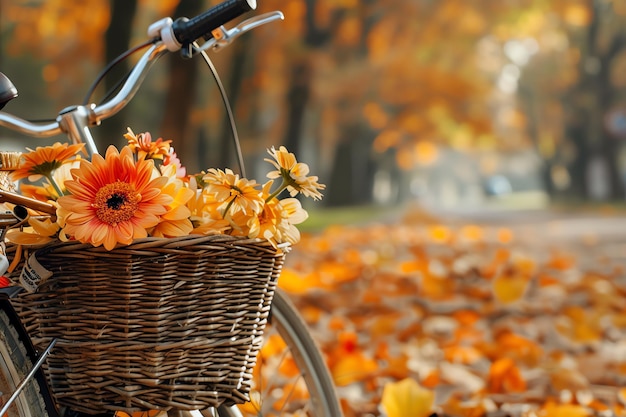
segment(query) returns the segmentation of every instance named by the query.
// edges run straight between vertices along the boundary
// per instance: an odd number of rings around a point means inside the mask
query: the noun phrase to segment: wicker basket
[[[174,239],[145,238],[127,246],[110,251],[74,242],[50,244],[37,252],[37,260],[54,274],[34,293],[21,295],[17,301],[19,312],[28,324],[37,345],[44,346],[53,338],[59,339],[47,362],[47,374],[58,404],[87,413],[98,413],[104,410],[177,409],[184,410],[201,409],[222,404],[242,403],[248,399],[252,369],[255,365],[277,280],[283,265],[285,252],[274,248],[266,242],[222,236],[188,236]]]

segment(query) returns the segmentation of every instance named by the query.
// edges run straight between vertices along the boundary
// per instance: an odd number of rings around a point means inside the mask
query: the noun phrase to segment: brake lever
[[[213,38],[207,41],[195,50],[200,51],[204,51],[211,49],[214,51],[218,51],[227,46],[235,39],[241,35],[259,26],[278,20],[284,20],[284,16],[282,12],[278,11],[274,11],[250,18],[230,29],[226,29],[223,25],[212,31]]]

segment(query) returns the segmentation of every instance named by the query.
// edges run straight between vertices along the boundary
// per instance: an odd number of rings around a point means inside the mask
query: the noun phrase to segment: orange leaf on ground
[[[521,374],[520,370],[512,359],[508,358],[502,358],[493,362],[489,370],[488,381],[489,391],[496,393],[502,393],[523,392],[526,388],[526,383]]]
[[[482,227],[475,225],[466,225],[460,229],[460,234],[464,239],[475,242],[479,242],[484,240],[484,230]]]
[[[455,363],[470,364],[474,363],[483,358],[483,354],[477,349],[471,346],[461,346],[451,346],[444,349],[444,357],[447,361]]]
[[[333,377],[334,381],[337,386],[345,386],[359,381],[363,381],[373,376],[373,373],[378,370],[378,364],[372,359],[359,352],[340,356],[334,364],[330,366],[330,370]]]
[[[586,417],[591,415],[591,413],[588,409],[584,407],[579,405],[567,404],[556,404],[552,402],[548,402],[541,411],[541,416],[546,417]]]
[[[458,310],[452,313],[453,317],[458,321],[460,325],[465,326],[470,326],[480,320],[481,316],[478,312],[472,310],[466,309],[461,309],[463,310]]]
[[[324,287],[320,280],[319,274],[315,273],[306,274],[300,274],[295,271],[288,268],[284,268],[281,273],[279,281],[278,280],[279,287],[290,293],[297,294],[303,294],[314,288],[322,288]]]
[[[550,268],[553,268],[561,271],[570,269],[574,266],[576,262],[573,256],[558,252],[554,252],[546,265]]]
[[[521,361],[529,365],[533,365],[537,364],[543,354],[543,349],[536,343],[526,338],[509,331],[503,331],[497,334],[495,342],[495,347],[500,355],[504,354],[516,360]]]
[[[422,386],[426,387],[427,388],[434,388],[440,384],[441,382],[441,377],[440,372],[438,369],[434,369],[428,373],[421,381]]]
[[[370,330],[370,336],[374,338],[381,338],[388,335],[392,335],[398,331],[398,325],[400,321],[404,316],[404,312],[389,312],[391,313],[381,314],[373,320],[369,328]]]
[[[514,239],[514,233],[508,228],[499,228],[497,232],[497,239],[500,243],[504,244],[508,244],[511,243]]]
[[[446,416],[465,417],[484,417],[486,414],[486,409],[482,402],[476,401],[463,401],[453,394],[442,406],[442,408]]]
[[[580,307],[576,306],[573,306],[564,308],[563,313],[569,320],[557,323],[556,327],[559,331],[562,334],[577,342],[585,343],[588,342],[594,342],[600,340],[602,335],[602,327],[600,321],[601,317],[599,315],[591,313]]]
[[[429,232],[428,236],[433,241],[439,243],[445,243],[449,242],[452,238],[452,231],[447,227],[440,225],[436,226],[431,226],[428,231]]]
[[[538,283],[540,287],[545,287],[554,285],[558,285],[561,281],[559,279],[552,276],[553,275],[545,274],[546,273],[539,275],[538,279]]]
[[[425,272],[422,277],[419,287],[419,293],[423,296],[433,300],[442,300],[451,298],[455,293],[456,284],[454,280],[448,277],[443,277],[427,272]]]

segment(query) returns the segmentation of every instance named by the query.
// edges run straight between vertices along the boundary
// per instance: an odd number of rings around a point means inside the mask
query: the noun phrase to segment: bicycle
[[[152,65],[161,57],[168,53],[179,52],[186,57],[201,55],[212,70],[222,94],[235,139],[240,170],[244,169],[236,131],[228,101],[219,79],[206,54],[207,50],[218,50],[228,45],[240,35],[256,27],[283,18],[282,12],[274,12],[249,18],[228,30],[222,25],[256,8],[255,0],[228,0],[191,19],[181,18],[174,21],[170,18],[162,19],[148,27],[149,40],[141,46],[147,48],[115,95],[101,104],[86,104],[67,107],[61,111],[54,122],[31,122],[5,112],[0,111],[0,125],[33,137],[49,137],[61,134],[67,135],[72,143],[84,143],[90,154],[99,153],[89,129],[122,110],[134,96]],[[276,287],[269,315],[269,325],[265,328],[264,341],[278,340],[283,349],[279,357],[265,358],[261,349],[255,370],[271,377],[259,382],[266,385],[256,387],[261,398],[254,406],[264,408],[251,410],[254,415],[304,415],[341,417],[342,413],[328,369],[322,356],[299,313],[286,294]],[[13,305],[20,292],[19,286],[0,289],[0,392],[3,405],[0,414],[20,417],[74,415],[72,410],[60,410],[54,399],[54,393],[49,384],[44,364],[49,354],[55,347],[55,339],[43,350],[34,347],[28,330]],[[0,201],[15,204],[15,212],[0,214],[1,238],[8,227],[28,221],[25,206],[46,216],[54,216],[55,208],[45,203],[22,196],[12,190],[4,191],[0,190]],[[239,417],[246,415],[245,407],[225,403],[197,411],[206,416]],[[10,80],[0,73],[0,109],[9,101],[18,95]],[[278,369],[286,361],[294,361],[299,373],[282,380]],[[296,385],[307,390],[306,395],[290,395]],[[197,412],[172,408],[168,412],[197,414]],[[277,368],[268,371],[263,367],[271,365]],[[202,37],[204,44],[197,43]],[[130,52],[119,56],[125,58]]]

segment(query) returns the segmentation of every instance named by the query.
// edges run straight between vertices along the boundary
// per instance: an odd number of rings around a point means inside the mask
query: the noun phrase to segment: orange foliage
[[[509,330],[506,330],[501,332],[496,336],[493,353],[497,355],[505,355],[520,363],[524,363],[534,367],[539,362],[543,355],[543,350],[538,344],[531,340],[514,333]]]
[[[543,407],[541,411],[542,415],[546,417],[587,417],[591,415],[590,411],[584,407],[579,405],[567,404],[557,404],[550,402]]]
[[[332,227],[318,234],[307,236],[289,257],[288,273],[308,277],[311,265],[328,265],[326,282],[335,283],[330,287],[321,287],[313,280],[314,287],[293,294],[302,306],[315,306],[318,316],[310,324],[325,335],[323,347],[333,376],[340,387],[339,392],[359,392],[358,400],[348,395],[342,400],[349,416],[376,415],[381,403],[381,393],[386,383],[414,377],[423,388],[452,393],[436,405],[437,412],[458,416],[485,416],[498,408],[501,400],[524,403],[538,415],[553,415],[584,410],[616,410],[617,415],[624,410],[622,403],[589,393],[590,387],[609,385],[623,379],[626,366],[619,355],[609,359],[596,348],[607,336],[620,334],[626,326],[617,281],[599,273],[583,272],[580,268],[586,254],[560,243],[556,252],[546,249],[541,241],[531,245],[513,238],[513,229],[470,224],[458,225],[414,222],[353,227]],[[571,404],[550,403],[549,394],[572,392]],[[355,265],[359,273],[355,279],[342,279],[349,274],[335,264]],[[616,341],[608,340],[609,352]]]
[[[584,343],[587,342],[593,342],[599,340],[602,334],[602,328],[600,325],[601,316],[588,311],[578,306],[565,307],[563,314],[568,320],[557,323],[556,328],[563,334],[575,341]]]
[[[493,284],[493,291],[495,299],[502,303],[511,303],[517,301],[523,297],[528,286],[529,281],[526,276],[517,274],[513,275],[502,274],[494,278],[492,282]]]
[[[484,356],[479,350],[474,347],[470,346],[457,345],[453,345],[443,349],[445,359],[450,362],[457,363],[461,363],[467,365],[474,363],[483,358]]]
[[[495,361],[491,364],[488,377],[488,384],[490,392],[500,393],[523,392],[526,388],[526,383],[521,374],[520,370],[514,361],[509,358],[503,358]]]

